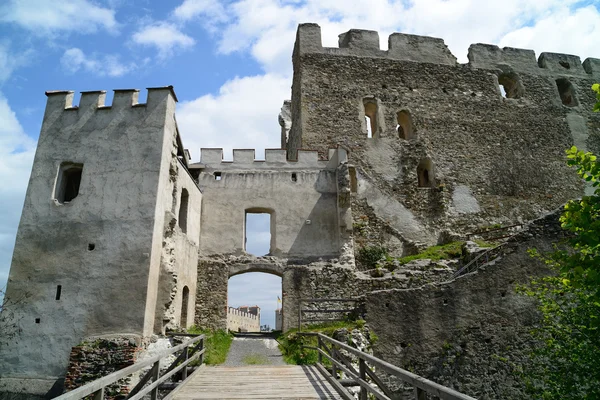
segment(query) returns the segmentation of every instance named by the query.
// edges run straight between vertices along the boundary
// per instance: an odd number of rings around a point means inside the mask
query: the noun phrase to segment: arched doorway
[[[245,332],[252,332],[281,330],[283,325],[283,311],[282,280],[281,275],[269,270],[250,266],[246,268],[242,265],[238,272],[229,278],[227,293],[227,328],[232,331]],[[265,272],[252,272],[259,269]],[[251,272],[244,272],[245,268]]]

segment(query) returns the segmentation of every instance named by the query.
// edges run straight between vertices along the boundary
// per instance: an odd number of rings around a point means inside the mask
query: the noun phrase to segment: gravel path
[[[260,365],[286,365],[280,351],[276,340],[266,335],[255,334],[255,335],[248,334],[243,336],[236,336],[232,343],[226,360],[223,366],[237,366]]]

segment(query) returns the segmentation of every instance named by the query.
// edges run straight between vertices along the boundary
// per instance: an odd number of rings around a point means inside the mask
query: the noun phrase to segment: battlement
[[[347,155],[345,149],[329,149],[328,160],[319,160],[317,150],[298,150],[297,155],[297,160],[286,160],[286,149],[265,149],[265,160],[255,159],[255,149],[233,149],[233,161],[227,161],[223,160],[223,148],[202,148],[201,153],[200,162],[205,168],[222,170],[259,169],[316,169],[320,170],[327,169],[335,169],[339,163],[347,161]]]
[[[91,109],[104,110],[119,110],[136,107],[152,107],[163,100],[165,91],[167,90],[176,103],[178,101],[172,86],[147,88],[148,94],[146,103],[139,103],[139,89],[120,89],[114,90],[114,97],[111,105],[105,105],[106,91],[102,90],[81,92],[81,98],[78,106],[73,104],[74,96],[74,91],[49,91],[45,92],[47,98],[46,113],[58,111],[70,111],[83,110],[87,111]]]
[[[456,57],[452,54],[442,39],[432,37],[398,33],[392,33],[388,39],[388,51],[380,49],[379,35],[376,31],[353,29],[339,35],[338,48],[322,47],[321,30],[319,25],[312,23],[298,25],[296,40],[294,51],[294,58],[304,54],[317,53],[344,56],[352,56],[386,58],[394,60],[419,62],[449,65],[457,65]],[[588,58],[582,63],[578,56],[566,54],[542,52],[537,60],[533,50],[508,47],[500,48],[495,45],[477,43],[470,46],[468,52],[468,65],[475,68],[494,69],[510,69],[532,73],[543,74],[592,75],[600,77],[600,59]]]
[[[390,35],[388,39],[388,51],[380,49],[379,35],[376,31],[353,29],[339,35],[338,48],[328,48],[322,46],[320,25],[312,23],[307,24],[299,24],[294,51],[294,56],[310,53],[321,53],[339,55],[346,55],[370,57],[383,57],[398,60],[454,65],[457,63],[456,58],[447,47],[442,39],[431,37],[397,33]]]

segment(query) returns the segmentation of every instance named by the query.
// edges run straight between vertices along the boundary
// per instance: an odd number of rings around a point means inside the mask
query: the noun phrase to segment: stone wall
[[[446,230],[464,234],[485,226],[529,221],[583,193],[583,186],[575,173],[566,166],[564,150],[575,144],[583,149],[600,150],[600,115],[591,112],[595,98],[590,86],[600,78],[594,59],[582,63],[574,56],[544,53],[537,62],[532,51],[477,45],[471,46],[468,65],[458,64],[441,39],[399,34],[390,35],[390,50],[380,50],[377,32],[353,30],[340,36],[340,48],[322,48],[320,28],[314,24],[301,24],[298,30],[294,55],[294,78],[292,88],[292,125],[288,141],[288,156],[300,148],[316,149],[324,157],[328,149],[340,145],[349,150],[349,163],[356,167],[357,191],[353,207],[370,208],[375,216],[400,235],[383,235],[383,245],[399,252],[403,245],[436,244]],[[562,104],[557,80],[567,80],[573,89],[572,104]],[[365,117],[369,107],[377,109],[371,113],[378,125],[369,139]],[[359,216],[368,214],[354,212],[354,224],[361,224]],[[498,82],[504,85],[508,97],[502,97]]]
[[[171,88],[149,89],[147,104],[137,104],[138,90],[116,91],[112,105],[104,106],[105,92],[83,92],[79,106],[72,105],[73,92],[48,92],[48,100],[18,232],[6,293],[7,300],[29,294],[15,312],[20,332],[14,343],[0,346],[0,380],[22,379],[46,381],[46,385],[26,385],[42,395],[65,374],[71,348],[86,337],[113,334],[151,334],[154,322],[163,233],[162,183],[169,180],[172,144],[176,129],[173,117],[176,99]],[[62,201],[61,196],[65,167],[82,166],[77,197]],[[171,201],[169,191],[166,195],[170,207]]]
[[[419,288],[376,291],[365,295],[366,321],[380,339],[375,346],[375,355],[394,364],[479,399],[493,399],[526,398],[522,382],[515,376],[514,367],[527,364],[529,352],[535,344],[528,333],[539,317],[533,300],[515,292],[516,285],[527,283],[532,276],[540,276],[548,273],[544,264],[530,256],[526,250],[533,248],[543,251],[551,251],[553,243],[561,240],[564,233],[560,227],[557,211],[534,222],[507,245],[499,258],[475,272],[445,283],[424,286]]]
[[[227,314],[227,329],[234,332],[260,332],[260,317],[254,314],[242,311],[233,307],[228,307]]]
[[[65,392],[70,391],[135,363],[138,353],[141,349],[140,337],[121,337],[119,338],[104,338],[90,339],[82,342],[72,348],[69,358],[69,364],[64,384]],[[130,378],[125,378],[105,388],[105,399],[125,399],[130,389]]]
[[[286,161],[284,150],[266,149],[266,160],[254,160],[254,150],[234,150],[233,162],[222,161],[222,149],[201,149],[201,163],[192,166],[203,192],[202,234],[200,248],[202,254],[242,254],[245,250],[245,213],[270,213],[271,232],[270,255],[303,258],[334,257],[339,255],[341,247],[348,242],[344,217],[337,214],[344,208],[338,206],[338,165],[346,161],[344,150],[332,151],[329,161],[318,161],[316,152],[301,152],[297,161]]]

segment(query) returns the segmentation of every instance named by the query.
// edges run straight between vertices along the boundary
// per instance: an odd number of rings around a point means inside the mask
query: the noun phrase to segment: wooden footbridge
[[[318,339],[318,347],[312,347],[319,355],[319,362],[312,366],[246,366],[236,367],[218,366],[214,367],[201,365],[188,375],[190,365],[201,364],[204,352],[204,335],[197,336],[158,355],[125,368],[59,396],[54,400],[76,400],[86,398],[97,400],[118,398],[159,400],[234,399],[339,399],[352,400],[356,398],[346,388],[355,386],[359,400],[375,397],[382,400],[390,400],[397,397],[382,378],[382,373],[403,387],[412,387],[414,399],[476,400],[468,396],[409,372],[324,335],[313,333]],[[119,393],[119,381],[144,371],[144,375],[126,395]],[[168,366],[160,364],[177,354],[176,359]]]

